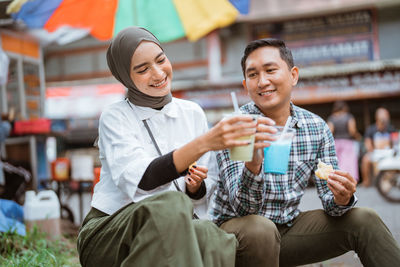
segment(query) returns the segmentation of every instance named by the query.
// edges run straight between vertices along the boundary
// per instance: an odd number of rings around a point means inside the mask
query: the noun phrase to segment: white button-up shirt
[[[160,110],[137,106],[124,100],[111,105],[102,113],[99,123],[99,139],[100,159],[102,164],[100,181],[96,184],[91,205],[95,208],[108,214],[112,214],[120,208],[131,202],[137,202],[157,193],[167,191],[177,191],[172,182],[148,191],[138,188],[138,184],[150,163],[159,155],[142,121],[146,120],[162,153],[166,154],[184,145],[208,130],[207,120],[203,111],[195,102],[174,98]],[[208,152],[197,161],[197,165],[207,166],[209,170],[206,181],[207,193],[201,200],[193,200],[196,213],[204,219],[207,215],[208,200],[214,190],[218,173],[214,152]],[[181,176],[177,181],[182,191],[186,192],[185,180]]]

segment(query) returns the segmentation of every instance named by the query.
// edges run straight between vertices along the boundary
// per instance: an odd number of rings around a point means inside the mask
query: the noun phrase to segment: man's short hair
[[[280,57],[285,61],[288,66],[289,70],[293,68],[294,64],[293,57],[291,52],[289,48],[288,48],[283,40],[271,38],[266,38],[264,39],[254,40],[247,45],[245,49],[244,54],[241,60],[242,71],[245,78],[246,59],[247,61],[248,56],[255,50],[261,47],[273,47],[278,48],[280,53]]]

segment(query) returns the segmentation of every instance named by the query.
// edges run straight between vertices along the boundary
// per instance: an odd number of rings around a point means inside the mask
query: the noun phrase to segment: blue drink
[[[269,147],[264,148],[264,172],[269,173],[286,174],[288,167],[290,153],[292,141],[294,134],[294,129],[288,129],[288,131],[279,139],[273,142],[271,142]]]

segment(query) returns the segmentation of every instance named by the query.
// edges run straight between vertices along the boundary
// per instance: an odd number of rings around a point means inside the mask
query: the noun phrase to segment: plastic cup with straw
[[[231,93],[232,103],[233,101],[234,112],[237,114],[241,114],[241,111],[240,111],[236,95],[236,93],[232,91]]]
[[[289,128],[292,118],[291,116],[288,116],[287,120],[284,126],[280,135],[279,136],[277,141],[282,139],[282,137],[283,139],[285,135]]]
[[[277,135],[280,135],[275,141],[271,142],[269,147],[264,148],[264,173],[286,174],[288,169],[292,140],[295,135],[295,129],[289,127],[292,118],[293,117],[289,116],[284,126],[276,126],[277,131],[278,129]]]
[[[238,140],[245,140],[249,141],[249,144],[247,145],[233,147],[229,149],[230,159],[233,161],[251,161],[253,156],[254,145],[255,133],[247,136],[243,136],[237,139]],[[242,112],[240,111],[238,103],[235,92],[231,92],[231,95],[234,108],[234,113],[227,116],[230,116],[228,117],[242,115]],[[258,117],[255,115],[249,115],[251,116]]]

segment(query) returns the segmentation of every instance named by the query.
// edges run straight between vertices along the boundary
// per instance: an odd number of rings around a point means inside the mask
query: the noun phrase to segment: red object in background
[[[93,190],[95,186],[99,181],[100,179],[100,175],[101,167],[95,167],[94,170],[94,177],[92,189],[92,193],[93,195]]]
[[[31,134],[37,134],[50,133],[51,125],[51,120],[49,119],[41,118],[39,119],[23,120],[19,121],[15,121],[14,125],[13,132],[16,135]]]
[[[57,158],[57,159],[51,162],[51,170],[52,180],[60,181],[64,181],[69,179],[69,176],[70,162],[68,158]]]

